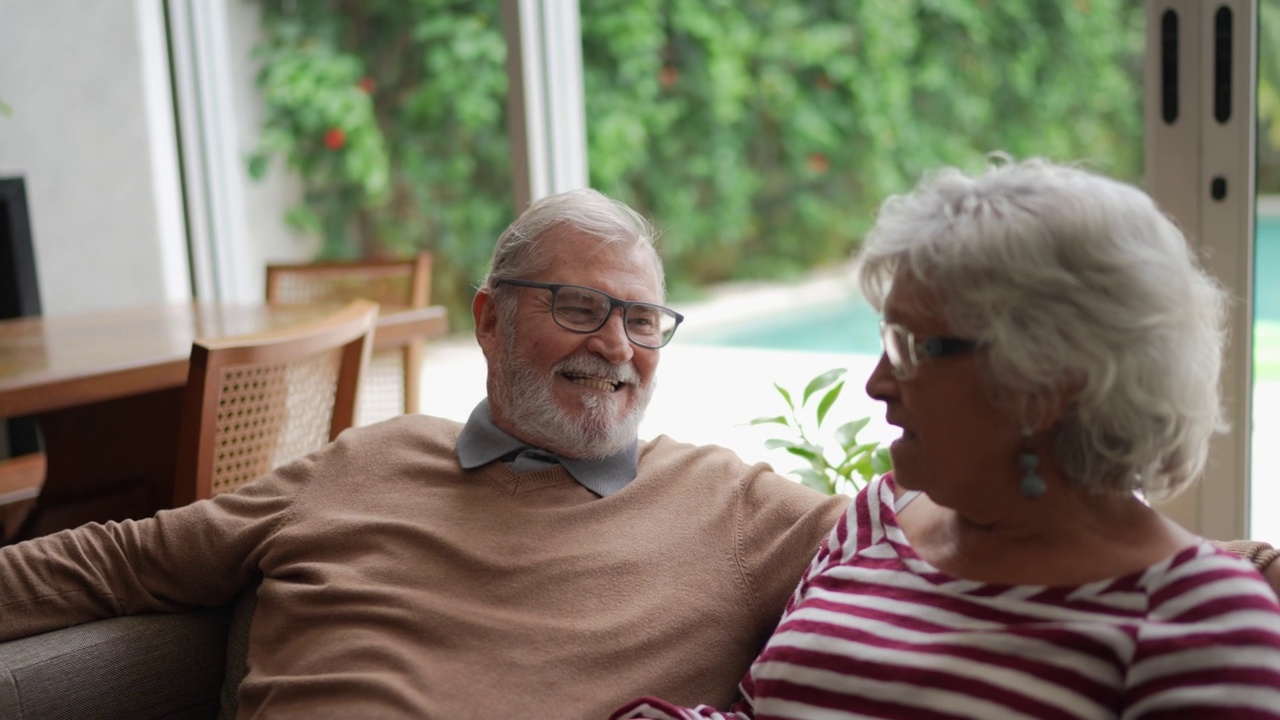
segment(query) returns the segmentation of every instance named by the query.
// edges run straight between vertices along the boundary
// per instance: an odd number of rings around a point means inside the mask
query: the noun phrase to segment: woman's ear
[[[1060,382],[1054,392],[1029,398],[1025,403],[1023,415],[1024,427],[1029,427],[1036,433],[1045,432],[1056,426],[1071,409],[1080,394],[1081,382],[1073,380]]]

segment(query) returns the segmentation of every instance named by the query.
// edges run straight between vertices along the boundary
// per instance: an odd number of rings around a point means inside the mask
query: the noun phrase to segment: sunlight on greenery
[[[596,0],[580,4],[590,182],[655,219],[673,297],[689,298],[710,284],[730,279],[791,278],[849,257],[885,196],[908,189],[923,171],[946,163],[976,168],[991,150],[1087,162],[1103,172],[1136,182],[1141,175],[1143,9],[1132,0],[971,0],[814,3],[806,0]],[[264,35],[256,50],[265,105],[262,141],[247,163],[258,178],[278,159],[300,175],[306,196],[286,217],[295,228],[322,237],[325,257],[411,253],[420,248],[435,253],[433,298],[453,309],[458,328],[469,325],[468,304],[497,234],[513,217],[505,45],[497,3],[487,0],[372,0],[358,3],[262,0]]]

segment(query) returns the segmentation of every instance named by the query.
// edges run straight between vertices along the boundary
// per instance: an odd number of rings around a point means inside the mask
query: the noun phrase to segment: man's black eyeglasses
[[[974,340],[950,337],[938,337],[918,338],[910,331],[898,324],[881,321],[880,325],[882,345],[895,376],[899,379],[909,379],[915,375],[919,366],[924,360],[960,354],[974,350],[978,346]]]
[[[599,290],[582,286],[545,283],[524,280],[500,279],[493,283],[494,288],[504,284],[521,287],[549,290],[552,294],[551,313],[554,320],[560,327],[578,333],[593,333],[605,325],[614,308],[622,308],[623,325],[628,339],[642,348],[657,349],[667,344],[684,318],[681,314],[667,307],[644,302],[621,300]]]

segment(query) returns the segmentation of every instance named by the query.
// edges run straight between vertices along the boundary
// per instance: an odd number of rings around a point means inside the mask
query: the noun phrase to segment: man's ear
[[[498,320],[497,309],[492,290],[481,288],[473,298],[472,309],[476,338],[478,343],[487,356],[489,348],[496,340],[498,332]]]

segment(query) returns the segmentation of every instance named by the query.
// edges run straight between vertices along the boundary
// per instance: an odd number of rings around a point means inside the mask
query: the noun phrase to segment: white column
[[[231,80],[226,4],[201,0],[166,0],[170,16],[176,92],[191,249],[191,264],[198,299],[238,302],[262,300],[261,261],[252,249],[246,219],[244,188],[247,174],[240,151]]]
[[[577,0],[503,0],[503,23],[508,49],[507,67],[509,80],[508,103],[513,162],[513,179],[516,213],[523,211],[532,201],[547,195],[587,186],[588,182],[579,8]]]

